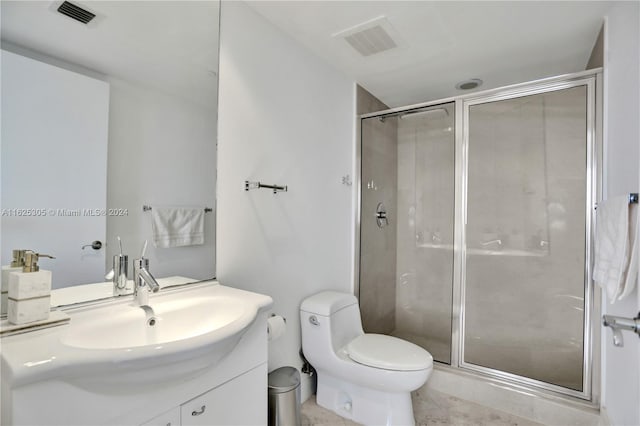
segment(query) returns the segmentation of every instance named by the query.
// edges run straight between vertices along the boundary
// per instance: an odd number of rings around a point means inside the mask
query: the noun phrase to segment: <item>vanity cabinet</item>
[[[263,364],[207,392],[144,423],[139,426],[206,426],[263,425],[265,420],[264,413],[267,409],[267,402],[264,391],[267,387],[267,366]]]
[[[187,333],[198,323],[194,315],[202,315],[202,307],[234,318],[227,330],[213,320],[200,325],[218,324],[212,332],[171,342],[121,349],[87,349],[70,346],[70,336],[77,336],[87,323],[93,329],[99,326],[99,319],[123,321],[131,308],[129,301],[120,299],[68,310],[70,321],[65,325],[2,338],[1,366],[2,370],[0,422],[3,426],[22,426],[45,425],[50,426],[125,425],[129,426],[264,425],[267,421],[267,311],[273,301],[269,297],[210,283],[204,283],[155,294],[150,301],[161,324],[184,326]],[[116,323],[112,332],[121,339],[127,329]],[[183,307],[179,315],[170,315],[176,307]]]
[[[262,365],[180,406],[182,426],[220,426],[243,425],[262,425],[265,421],[263,414],[267,409],[267,401],[264,390],[267,386],[267,365]]]

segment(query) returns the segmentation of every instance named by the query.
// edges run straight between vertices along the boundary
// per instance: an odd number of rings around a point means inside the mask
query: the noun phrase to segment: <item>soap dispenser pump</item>
[[[22,268],[24,265],[24,256],[26,252],[31,251],[29,250],[17,249],[19,250],[13,250],[12,253],[12,261],[10,266],[13,267],[18,267]]]
[[[45,254],[36,253],[30,250],[26,250],[24,254],[23,271],[25,273],[39,272],[40,271],[38,263],[38,260],[43,257],[54,259],[56,258],[52,256]],[[51,272],[49,271],[42,271],[45,272]]]
[[[21,271],[13,272],[9,273],[8,302],[7,313],[9,322],[13,324],[22,324],[47,319],[50,311],[51,271],[39,269],[38,260],[43,257],[54,259],[54,257],[49,255],[37,253],[31,250],[25,250],[23,256],[24,264]]]
[[[0,315],[3,315],[7,313],[8,297],[8,293],[10,273],[15,272],[21,272],[24,265],[24,254],[29,250],[19,249],[14,249],[12,252],[12,260],[10,264],[2,266],[2,270],[0,278]]]

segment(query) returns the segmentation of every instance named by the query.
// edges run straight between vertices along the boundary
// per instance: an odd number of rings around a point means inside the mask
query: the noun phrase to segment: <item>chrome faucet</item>
[[[123,254],[121,237],[117,236],[120,250],[120,254],[113,255],[113,267],[109,273],[104,278],[108,280],[112,280],[113,284],[113,295],[118,296],[127,294],[128,266],[128,256]]]
[[[148,258],[142,258],[134,260],[134,299],[139,306],[148,305],[148,296],[149,290],[154,293],[159,291],[159,285],[154,277],[148,272],[149,262]]]
[[[134,300],[138,306],[148,305],[148,295],[150,289],[152,293],[158,292],[160,287],[158,283],[148,270],[149,266],[149,259],[144,257],[147,244],[146,240],[142,252],[141,258],[134,260],[134,273],[133,277],[134,285]]]

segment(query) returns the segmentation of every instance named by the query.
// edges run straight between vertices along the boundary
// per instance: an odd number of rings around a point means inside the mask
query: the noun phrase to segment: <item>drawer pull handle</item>
[[[200,410],[195,410],[192,412],[192,416],[197,416],[202,415],[205,411],[205,405],[203,405]]]

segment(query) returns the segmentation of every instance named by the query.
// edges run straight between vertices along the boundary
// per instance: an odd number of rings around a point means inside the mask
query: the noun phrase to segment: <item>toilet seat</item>
[[[430,353],[422,348],[412,343],[391,336],[376,334],[363,334],[351,341],[346,347],[346,351],[350,359],[358,363],[376,368],[399,371],[409,371],[422,370],[432,368],[433,364],[433,359]]]

